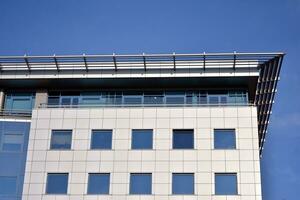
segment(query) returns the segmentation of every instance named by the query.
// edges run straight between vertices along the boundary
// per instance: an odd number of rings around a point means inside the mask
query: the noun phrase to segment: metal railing
[[[40,104],[39,108],[86,108],[126,108],[145,107],[156,107],[160,108],[167,107],[213,107],[221,107],[240,106],[255,106],[254,104],[250,103],[237,103],[217,104],[89,104],[69,105],[51,105],[44,103],[46,104]]]
[[[32,110],[24,110],[8,109],[1,109],[0,112],[0,116],[3,117],[8,117],[6,116],[13,117],[31,117],[32,113]]]

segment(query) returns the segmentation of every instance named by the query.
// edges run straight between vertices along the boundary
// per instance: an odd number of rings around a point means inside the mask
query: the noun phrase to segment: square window
[[[47,181],[46,192],[48,194],[67,194],[68,184],[68,174],[66,173],[49,173],[47,177]]]
[[[194,147],[194,131],[191,129],[187,129],[189,130],[173,130],[173,149],[193,149]]]
[[[237,195],[237,177],[236,173],[218,173],[216,174],[215,175],[215,194],[218,195]]]
[[[217,129],[215,130],[214,131],[214,148],[217,149],[234,149],[236,148],[236,144],[235,131],[234,129]]]
[[[50,148],[53,149],[71,149],[72,135],[72,130],[53,130],[52,132],[51,143]]]
[[[17,134],[9,133],[5,133],[3,136],[2,146],[2,150],[5,151],[9,151],[18,152],[22,151],[23,145],[23,134]]]
[[[112,149],[112,130],[92,130],[91,147],[91,149]]]
[[[152,192],[152,175],[148,173],[131,173],[130,176],[130,194],[151,194]]]
[[[0,195],[12,195],[16,194],[17,178],[18,177],[9,177],[3,176],[5,177],[0,177]]]
[[[192,173],[173,173],[172,178],[172,194],[194,194],[194,174]]]
[[[153,130],[140,130],[134,129],[136,130],[132,130],[132,149],[152,149],[153,147]]]
[[[91,173],[89,174],[88,183],[88,194],[109,194],[110,176],[110,174],[106,173]]]

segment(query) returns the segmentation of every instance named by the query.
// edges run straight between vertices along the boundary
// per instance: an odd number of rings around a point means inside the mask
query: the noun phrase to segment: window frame
[[[47,178],[46,183],[45,194],[48,195],[68,195],[69,183],[69,173],[47,173]],[[49,174],[50,176],[53,175],[66,175],[67,177],[66,188],[66,192],[64,193],[50,193],[48,192],[49,182]]]
[[[173,129],[172,132],[172,149],[175,150],[191,150],[195,149],[195,133],[194,129]],[[186,131],[192,131],[192,138],[193,142],[192,143],[192,147],[186,148],[188,147],[181,148],[175,147],[175,131],[183,132]],[[182,133],[185,134],[191,134],[189,133]]]
[[[131,149],[134,150],[153,150],[153,129],[131,129]],[[134,133],[134,131],[151,131],[151,147],[149,148],[144,148],[146,147],[141,148],[133,147],[134,142],[134,138],[133,135],[136,134],[145,134],[143,133]]]
[[[110,193],[110,189],[111,177],[110,173],[88,173],[88,177],[87,188],[87,195],[109,195]],[[92,175],[104,175],[108,176],[108,192],[106,193],[91,193],[89,192],[90,184],[90,179]]]
[[[113,130],[111,129],[92,129],[91,132],[90,146],[90,150],[112,150],[112,145],[113,147],[112,141],[113,143]],[[111,136],[110,141],[110,147],[108,148],[104,147],[106,148],[102,147],[93,147],[93,142],[94,138],[93,140],[94,136],[92,135],[97,134],[101,134],[101,132],[107,132],[109,131],[111,135],[110,138]],[[99,131],[98,133],[94,133],[97,131]]]
[[[236,172],[227,172],[225,173],[214,173],[214,195],[219,196],[235,196],[239,195],[238,186],[238,176]],[[217,183],[216,179],[218,175],[228,176],[233,175],[235,176],[235,189],[236,193],[234,194],[217,194],[217,189],[216,185]]]
[[[54,129],[52,130],[51,131],[50,146],[49,150],[53,150],[64,151],[72,150],[72,146],[73,134],[73,130],[69,129]],[[68,148],[54,148],[52,147],[53,143],[53,135],[55,131],[68,132],[70,132],[70,147]]]
[[[213,132],[214,141],[213,144],[214,145],[213,149],[216,150],[236,150],[237,148],[237,142],[236,133],[236,129],[232,128],[227,128],[229,129],[214,129]],[[234,136],[233,147],[228,148],[230,147],[225,148],[223,147],[217,147],[217,148],[215,147],[219,145],[216,145],[216,131],[232,131],[234,132]],[[230,134],[228,133],[219,133],[222,134]]]
[[[129,195],[152,195],[153,193],[153,182],[152,173],[145,173],[141,172],[143,173],[137,172],[139,173],[130,173],[129,182]],[[146,176],[146,175],[150,176],[150,193],[132,193],[132,175],[137,175]]]

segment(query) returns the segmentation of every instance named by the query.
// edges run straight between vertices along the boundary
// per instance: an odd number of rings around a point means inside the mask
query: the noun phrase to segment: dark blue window
[[[49,173],[47,177],[47,182],[46,193],[49,194],[67,194],[68,184],[68,174],[66,173]]]
[[[194,174],[190,173],[173,173],[172,178],[172,194],[194,194]]]
[[[51,149],[71,149],[72,135],[72,130],[54,130],[52,131],[51,144]]]
[[[234,173],[221,173],[219,174],[215,174],[215,194],[218,195],[237,195],[237,175]]]
[[[236,147],[235,130],[233,129],[222,129],[222,130],[217,129],[215,130],[214,131],[214,148],[217,149],[235,149]]]
[[[17,178],[15,177],[7,177],[3,176],[5,177],[0,177],[0,195],[12,195],[16,194],[16,188]]]
[[[184,130],[184,129],[182,130],[173,130],[173,149],[193,149],[194,147],[194,131],[192,129],[188,129]]]
[[[135,129],[133,130],[132,131],[132,149],[152,149],[153,145],[153,130],[141,130]]]
[[[92,149],[111,149],[112,147],[112,130],[92,130],[91,148]]]
[[[152,175],[148,173],[131,173],[130,178],[130,194],[151,194],[152,192]]]
[[[102,173],[91,173],[89,174],[88,183],[88,194],[109,194],[110,176],[110,174],[106,173],[100,174]]]

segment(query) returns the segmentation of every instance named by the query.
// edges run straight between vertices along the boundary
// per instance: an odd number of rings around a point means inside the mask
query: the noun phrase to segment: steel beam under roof
[[[236,69],[251,66],[257,66],[260,72],[256,89],[255,101],[254,102],[258,110],[258,126],[260,153],[262,152],[263,146],[267,131],[272,107],[273,104],[281,67],[284,55],[282,52],[262,53],[211,53],[189,54],[149,54],[125,55],[118,55],[114,54],[110,55],[65,55],[43,56],[0,56],[1,75],[8,71],[24,71],[24,73],[30,73],[33,71],[41,71],[48,72],[55,71],[58,73],[69,70],[76,71],[84,71],[88,72],[94,70],[112,70],[116,71],[124,69],[140,69],[147,70],[164,68],[175,70],[180,68],[183,69],[192,67],[199,69],[206,70],[220,65],[224,68]]]

